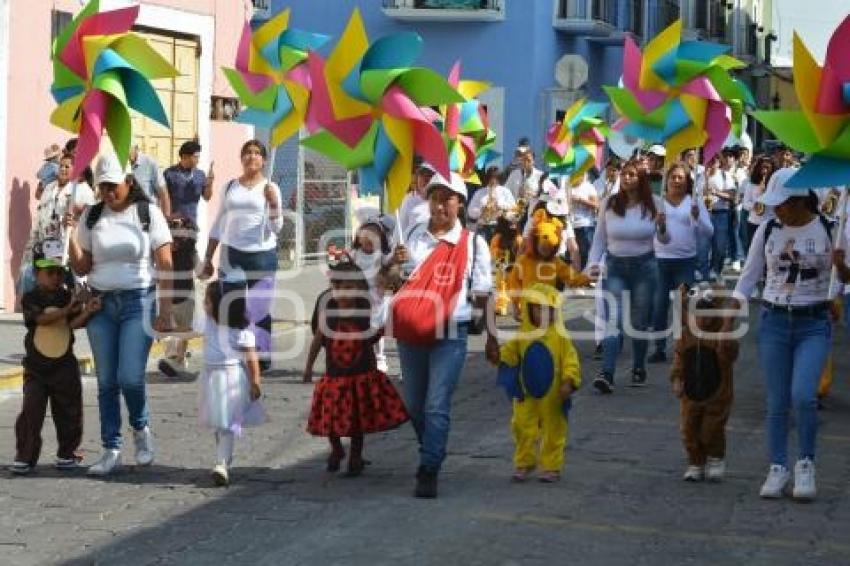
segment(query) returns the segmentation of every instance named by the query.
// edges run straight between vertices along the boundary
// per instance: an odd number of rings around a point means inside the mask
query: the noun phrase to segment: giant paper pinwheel
[[[311,52],[309,60],[317,119],[323,130],[301,141],[304,145],[325,155],[349,169],[359,169],[360,190],[368,193],[386,189],[390,211],[397,208],[409,187],[414,153],[420,155],[445,176],[449,176],[449,160],[441,134],[434,124],[440,115],[430,108],[464,101],[463,97],[433,70],[412,66],[422,50],[422,39],[416,33],[401,33],[381,38],[370,46],[359,11],[355,10],[345,30],[326,63]]]
[[[441,120],[439,124],[446,140],[450,169],[459,173],[470,183],[481,184],[475,169],[481,169],[499,154],[494,149],[496,139],[495,134],[489,127],[489,121],[486,108],[476,97],[491,86],[489,82],[460,80],[461,66],[457,61],[449,73],[448,83],[458,91],[466,100],[461,103],[441,106]]]
[[[254,30],[249,22],[245,23],[237,54],[235,69],[222,69],[245,109],[240,112],[238,121],[269,129],[271,133],[271,146],[276,147],[298,131],[304,123],[308,112],[311,85],[308,67],[306,63],[308,52],[319,48],[329,40],[328,36],[311,33],[289,27],[290,9],[286,9]]]
[[[78,174],[89,165],[99,150],[103,131],[107,132],[121,164],[127,164],[131,139],[131,108],[168,128],[168,117],[150,81],[154,79],[176,77],[178,72],[142,38],[130,31],[139,14],[139,5],[107,12],[99,12],[99,0],[92,0],[60,34],[54,42],[53,51],[54,80],[50,91],[58,104],[51,117],[52,123],[79,136],[74,165],[74,175]]]
[[[770,130],[787,145],[799,151],[810,154],[810,158],[788,182],[788,186],[802,188],[839,186],[850,183],[850,61],[847,56],[850,45],[850,15],[834,31],[829,41],[823,68],[819,66],[798,35],[794,34],[793,71],[794,85],[801,110],[787,111],[759,111],[753,113],[754,117]]]
[[[744,106],[754,104],[749,90],[742,83],[731,76],[729,71],[746,65],[727,54],[730,47],[702,41],[681,41],[681,20],[677,20],[648,43],[642,53],[633,40],[627,36],[625,41],[623,87],[604,87],[616,109],[624,118],[613,126],[626,134],[664,145],[670,158],[675,158],[686,148],[703,146],[706,162],[720,150],[730,131],[740,135]]]
[[[572,186],[580,181],[588,170],[595,165],[601,169],[603,163],[605,140],[611,130],[599,116],[608,108],[608,103],[588,102],[582,98],[572,105],[565,113],[563,120],[552,125],[547,134],[547,144],[544,159],[552,174],[557,176],[568,175]]]

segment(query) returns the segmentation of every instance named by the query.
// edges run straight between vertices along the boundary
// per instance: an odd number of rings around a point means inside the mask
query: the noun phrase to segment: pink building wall
[[[2,309],[8,311],[16,306],[14,280],[19,270],[22,253],[32,225],[32,213],[36,205],[34,195],[36,184],[35,174],[42,161],[44,148],[54,142],[62,145],[72,135],[51,125],[48,119],[55,106],[49,91],[52,80],[52,70],[50,58],[51,26],[51,9],[76,13],[81,7],[77,0],[12,1],[9,19],[9,51],[7,147],[0,150],[6,152],[5,204],[6,220],[2,249],[3,261]],[[232,97],[232,92],[219,67],[232,65],[245,16],[243,1],[237,0],[143,0],[143,4],[158,5],[215,18],[212,94]],[[209,158],[214,161],[218,185],[239,172],[239,149],[251,132],[244,125],[222,122],[212,122],[210,128]],[[206,210],[210,216],[217,210],[217,196]],[[200,121],[209,121],[208,116],[200,115]],[[102,0],[102,5],[107,5],[109,0]]]

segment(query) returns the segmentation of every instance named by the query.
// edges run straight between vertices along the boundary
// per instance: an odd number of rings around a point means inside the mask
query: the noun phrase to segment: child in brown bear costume
[[[730,413],[733,397],[733,365],[738,356],[739,345],[736,339],[718,337],[724,320],[719,313],[705,312],[731,308],[726,306],[726,300],[718,297],[716,291],[704,284],[689,290],[685,286],[681,286],[682,312],[682,333],[676,344],[671,376],[674,394],[680,398],[681,433],[688,460],[688,467],[683,477],[684,481],[721,481],[725,471],[725,452],[726,444],[725,427]]]

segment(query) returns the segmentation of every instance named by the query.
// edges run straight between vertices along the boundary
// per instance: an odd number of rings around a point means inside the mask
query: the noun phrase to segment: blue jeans
[[[87,334],[94,358],[98,383],[98,399],[101,428],[101,442],[105,449],[120,449],[122,445],[120,396],[123,395],[128,413],[129,424],[135,430],[140,430],[147,426],[149,417],[147,403],[145,381],[145,371],[152,340],[149,330],[153,321],[155,293],[152,289],[106,292],[102,294],[102,308],[87,324]]]
[[[419,441],[420,466],[434,472],[439,471],[446,454],[446,449],[450,426],[450,413],[452,396],[461,375],[467,352],[467,325],[460,324],[456,337],[437,340],[433,345],[427,347],[398,342],[397,346],[404,378],[403,387],[406,405]]]
[[[649,329],[653,304],[654,290],[657,286],[658,270],[654,253],[634,257],[617,257],[609,254],[606,260],[607,274],[603,284],[604,290],[613,297],[617,307],[608,309],[606,335],[603,341],[603,360],[602,369],[613,378],[617,359],[624,341],[624,306],[630,305],[630,325],[632,329],[645,332]],[[647,340],[633,337],[633,369],[645,369],[646,354],[648,345]]]
[[[586,268],[590,249],[594,238],[595,229],[594,225],[586,227],[574,228],[575,235],[581,259],[581,266],[572,266],[580,271]]]
[[[700,272],[701,280],[707,280],[711,269],[710,259],[712,244],[712,237],[697,234],[697,246],[696,269]]]
[[[789,412],[793,407],[797,427],[799,458],[815,458],[817,423],[817,390],[821,374],[827,362],[831,347],[831,325],[826,312],[819,316],[790,316],[782,312],[763,310],[758,337],[759,355],[765,381],[767,397],[767,434],[770,463],[787,466],[787,445]]]
[[[745,260],[748,254],[751,239],[749,236],[749,211],[742,209],[739,216],[739,223],[737,232],[739,245],[739,250],[738,259]]]
[[[712,241],[712,246],[711,269],[720,275],[722,272],[729,246],[729,240],[731,228],[731,215],[729,210],[720,210],[711,212],[711,219],[714,230]]]
[[[268,366],[272,344],[272,314],[274,283],[275,274],[278,268],[278,258],[276,249],[257,252],[245,252],[229,246],[225,246],[222,251],[220,269],[225,275],[229,274],[235,269],[239,269],[245,272],[248,291],[246,299],[246,317],[256,327],[254,331],[259,359],[263,365]],[[252,294],[251,290],[258,290]]]
[[[655,299],[653,326],[654,332],[668,331],[668,313],[671,302],[670,291],[677,291],[681,285],[693,286],[694,280],[694,274],[697,260],[695,256],[691,258],[673,259],[658,258],[658,284]],[[656,351],[664,352],[666,348],[666,337],[656,339]]]

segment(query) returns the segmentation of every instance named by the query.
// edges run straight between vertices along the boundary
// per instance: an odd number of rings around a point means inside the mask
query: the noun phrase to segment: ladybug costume
[[[409,416],[400,396],[385,374],[378,371],[373,347],[383,334],[371,327],[369,317],[349,318],[334,318],[318,311],[314,316],[314,332],[322,333],[322,342],[326,355],[326,373],[315,386],[307,430],[311,435],[331,437],[350,437],[393,429],[408,421]],[[332,298],[327,303],[327,311],[332,312],[336,307]],[[326,324],[318,325],[319,318],[324,318]],[[317,307],[325,302],[320,298]]]

